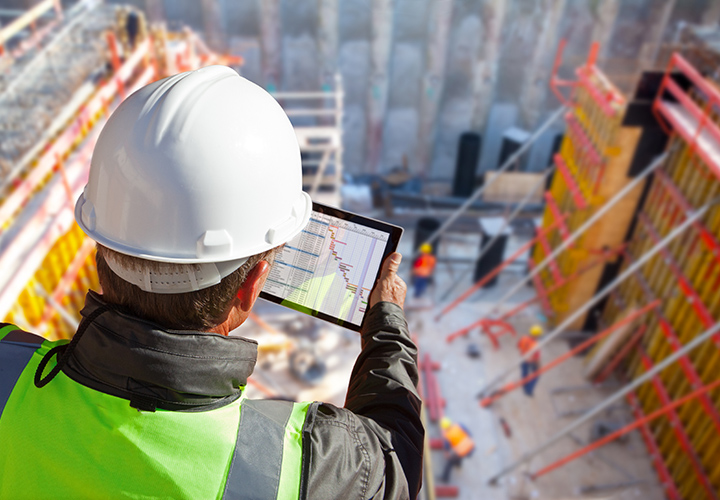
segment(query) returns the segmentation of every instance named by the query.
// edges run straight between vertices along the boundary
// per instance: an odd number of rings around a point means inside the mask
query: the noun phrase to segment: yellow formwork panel
[[[716,320],[720,315],[717,283],[720,278],[720,267],[715,256],[700,239],[698,231],[692,229],[667,248],[672,259],[667,259],[661,254],[650,260],[640,271],[653,294],[663,300],[661,313],[673,327],[681,344],[687,343],[706,328],[687,296],[679,290],[677,273],[682,274],[695,289],[699,298]],[[706,475],[716,488],[720,479],[719,465],[716,459],[720,446],[720,439],[715,425],[699,401],[692,401],[678,408],[677,415]],[[719,188],[717,179],[702,173],[703,164],[694,160],[689,148],[676,148],[671,155],[665,168],[667,173],[692,206],[698,206],[715,196]],[[699,485],[696,474],[684,451],[678,447],[675,433],[667,422],[651,425],[666,464],[684,498],[706,499],[707,493]],[[658,234],[665,235],[684,219],[684,213],[671,207],[672,200],[664,193],[660,184],[656,183],[648,196],[644,212]],[[688,356],[703,384],[716,380],[720,373],[720,352],[714,343],[709,342]],[[673,351],[656,318],[651,317],[642,344],[654,364],[665,358]],[[677,363],[662,372],[661,379],[671,399],[676,399],[688,393],[693,388],[681,366]],[[621,301],[648,300],[638,280],[628,279],[617,291]],[[650,249],[654,243],[639,223],[629,247],[630,253],[636,257]],[[646,412],[659,408],[659,403],[650,385],[646,384],[637,394]],[[703,222],[716,239],[720,237],[719,213],[714,211]],[[645,371],[637,355],[627,361],[628,374],[634,378]],[[604,312],[604,322],[611,323],[619,316],[620,308],[608,306]],[[715,407],[720,409],[720,391],[714,391],[708,395]]]
[[[5,321],[14,323],[33,332],[51,339],[70,338],[76,329],[66,321],[45,298],[54,295],[61,306],[79,322],[80,318],[79,311],[83,307],[85,294],[88,289],[99,290],[94,257],[94,243],[85,236],[77,225],[73,224],[68,232],[59,238],[51,248],[40,266],[19,296],[17,301],[6,316]],[[65,290],[57,290],[60,285],[66,286]]]
[[[720,316],[720,294],[717,287],[720,282],[720,264],[717,257],[703,240],[697,228],[691,228],[667,248],[667,254],[660,253],[645,264],[639,273],[653,295],[663,300],[660,313],[672,327],[680,344],[686,344],[706,329],[707,325],[698,313],[695,299],[700,301],[716,321]],[[698,207],[720,193],[720,182],[693,153],[692,149],[674,139],[671,143],[669,157],[663,169],[691,207]],[[720,449],[720,437],[715,423],[699,400],[693,400],[679,407],[676,414],[705,475],[716,489],[720,486],[720,466],[716,458]],[[707,495],[687,454],[681,447],[674,430],[667,419],[659,419],[651,427],[665,462],[683,498],[706,499]],[[662,183],[656,180],[647,197],[643,211],[656,234],[662,237],[684,220],[686,213],[665,190]],[[720,377],[720,349],[712,342],[708,342],[686,357],[702,383],[708,383]],[[654,364],[672,354],[673,349],[655,316],[651,316],[645,321],[648,326],[641,344]],[[685,370],[678,362],[662,371],[660,378],[670,399],[677,399],[694,389]],[[638,222],[628,250],[635,259],[655,245],[648,228]],[[639,300],[643,304],[649,300],[639,279],[630,278],[616,291],[622,301]],[[636,393],[646,413],[658,409],[661,405],[651,385],[646,384]],[[701,222],[716,240],[720,240],[720,211],[714,210]],[[633,379],[646,371],[636,354],[626,361],[627,373]],[[602,315],[606,324],[615,321],[620,313],[619,308],[607,307]],[[684,294],[678,284],[682,277],[696,291],[696,299]],[[709,401],[716,409],[720,407],[720,391],[711,391]]]
[[[576,97],[577,105],[574,110],[579,120],[597,148],[604,156],[608,157],[618,154],[617,141],[617,134],[621,124],[624,109],[621,107],[616,108],[614,116],[610,117],[603,111],[595,100],[583,86],[576,87]]]
[[[684,498],[705,498],[705,492],[699,484],[694,468],[677,437],[677,430],[673,426],[669,417],[662,417],[651,423],[650,427],[654,432],[656,441],[661,452],[665,458],[665,462],[672,474]],[[637,393],[645,412],[649,413],[658,409],[663,406],[652,383],[645,383]],[[693,447],[697,450],[697,444],[689,432],[683,431]],[[676,413],[682,422],[681,413],[692,403],[687,403],[680,407]],[[633,375],[635,377],[639,376],[645,372],[644,367],[637,367]],[[665,370],[660,377],[667,383],[668,377]],[[703,470],[708,470],[703,466]]]
[[[567,184],[565,178],[560,173],[556,173],[550,188],[550,193],[560,213],[565,214],[565,225],[571,233],[587,220],[591,212],[590,210],[581,210],[577,207],[570,188]],[[567,277],[576,272],[582,259],[577,255],[577,251],[570,249],[560,254],[554,262],[563,277]],[[550,293],[548,299],[554,311],[559,312],[567,312],[567,286],[563,286]],[[575,175],[577,167],[573,159],[576,149],[569,135],[566,135],[561,145],[560,154],[565,159],[571,174]],[[546,235],[550,248],[554,249],[561,245],[563,241],[561,230],[553,230]],[[539,275],[543,286],[547,288],[557,283],[549,268],[545,268]],[[557,222],[556,217],[552,210],[547,206],[543,218],[543,227],[548,227]],[[533,259],[536,263],[542,261],[548,254],[541,244],[537,244],[533,253]],[[582,245],[581,237],[575,245]]]
[[[621,97],[601,105],[594,95],[618,94],[612,85],[596,68],[584,73],[598,92],[591,94],[584,83],[575,87],[572,108],[568,111],[566,133],[558,154],[566,168],[555,174],[550,193],[561,213],[567,216],[567,228],[570,234],[580,227],[612,196],[630,182],[628,172],[640,135],[639,127],[622,127],[626,109],[625,100]],[[587,262],[604,250],[617,248],[622,242],[641,193],[641,185],[618,204],[575,241],[572,247],[559,255],[555,264],[564,277],[571,276]],[[550,303],[555,313],[555,321],[560,321],[577,309],[596,292],[604,266],[597,266],[550,294]],[[556,249],[563,240],[556,231],[548,239],[551,248]],[[553,277],[550,272],[542,272],[543,286],[553,286]],[[555,216],[546,208],[544,219],[545,228],[554,222]],[[533,256],[535,263],[548,252],[536,249]],[[573,322],[572,328],[582,328],[584,317]],[[581,210],[582,200],[588,205]]]
[[[656,364],[699,335],[720,318],[720,257],[716,246],[720,238],[720,207],[713,207],[703,218],[646,263],[613,292],[601,316],[603,325],[614,324],[629,307],[643,305],[655,298],[661,299],[660,308],[642,318],[647,328],[640,343],[650,362]],[[616,180],[622,160],[629,154],[627,144],[632,144],[632,134],[622,127],[623,109],[607,114],[584,86],[578,85],[574,95],[575,104],[569,114],[567,131],[559,152],[568,173],[564,176],[556,173],[550,192],[561,213],[568,213],[567,226],[570,232],[580,226],[613,192],[598,192],[599,176],[606,175],[608,166],[615,168]],[[668,156],[647,193],[643,207],[627,246],[626,270],[631,260],[640,258],[687,218],[689,212],[720,196],[720,180],[698,155],[695,146],[679,135],[673,135],[667,145]],[[717,413],[720,408],[720,390],[713,390],[704,397],[684,403],[675,412],[682,429],[674,428],[667,416],[649,424],[663,458],[683,499],[700,500],[709,497],[698,474],[706,477],[720,492],[720,420]],[[685,358],[662,371],[657,379],[670,401],[683,396],[702,385],[720,378],[720,348],[713,342],[707,342]],[[574,246],[573,252],[584,251],[585,255],[564,251],[555,262],[564,276],[572,274],[580,261],[599,246],[600,236],[589,231]],[[564,286],[548,297],[557,322],[563,314],[574,309],[570,301],[582,295],[580,287]],[[663,406],[655,385],[646,382],[636,393],[645,415]],[[637,350],[624,360],[625,374],[632,379],[648,370]],[[570,177],[590,205],[586,211],[576,210],[572,188],[565,177]],[[554,277],[547,268],[539,275],[544,287],[553,286]],[[536,263],[544,259],[548,251],[537,244],[532,256]],[[556,231],[547,238],[551,248],[556,248],[562,241]],[[546,227],[555,222],[555,214],[546,208],[543,222]],[[713,109],[707,118],[720,125],[720,110]],[[695,91],[693,98],[705,109],[702,95]],[[690,450],[677,438],[680,433],[686,437]]]

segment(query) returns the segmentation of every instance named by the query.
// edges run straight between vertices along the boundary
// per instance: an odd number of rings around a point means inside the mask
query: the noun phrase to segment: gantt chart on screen
[[[369,296],[389,238],[389,233],[319,213],[314,212],[305,229],[285,246],[273,265],[264,288],[267,292],[303,306],[357,325],[361,324],[364,314],[367,309]]]

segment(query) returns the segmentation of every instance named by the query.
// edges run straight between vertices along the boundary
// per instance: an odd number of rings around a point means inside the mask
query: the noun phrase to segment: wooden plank
[[[483,200],[489,202],[499,202],[518,203],[534,189],[542,176],[542,173],[514,172],[505,172],[500,174],[496,181],[491,181],[499,175],[493,171],[485,173],[485,184],[487,187],[483,195]],[[538,188],[528,203],[541,203],[543,196],[543,190]]]

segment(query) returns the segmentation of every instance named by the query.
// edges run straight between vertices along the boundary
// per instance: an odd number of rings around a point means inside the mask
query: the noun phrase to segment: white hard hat
[[[85,233],[97,242],[120,253],[154,261],[194,265],[195,275],[169,282],[167,277],[143,276],[131,269],[121,269],[117,262],[107,262],[122,278],[156,293],[179,293],[211,286],[236,269],[251,256],[285,243],[300,232],[309,220],[312,204],[309,194],[303,192],[300,151],[292,125],[281,107],[266,91],[224,66],[211,66],[180,74],[147,85],[128,97],[111,116],[100,134],[94,150],[88,182],[75,207],[75,218]]]

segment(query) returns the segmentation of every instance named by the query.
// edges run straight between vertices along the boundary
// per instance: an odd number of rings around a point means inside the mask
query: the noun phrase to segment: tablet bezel
[[[339,219],[386,232],[390,235],[381,260],[381,265],[389,255],[397,250],[404,228],[375,219],[363,216],[318,203],[313,201],[312,212],[328,215]],[[261,290],[259,297],[288,308],[354,331],[360,332],[369,311],[369,307],[365,312],[362,323],[358,325],[296,303]],[[371,294],[377,284],[380,268],[377,269]]]

